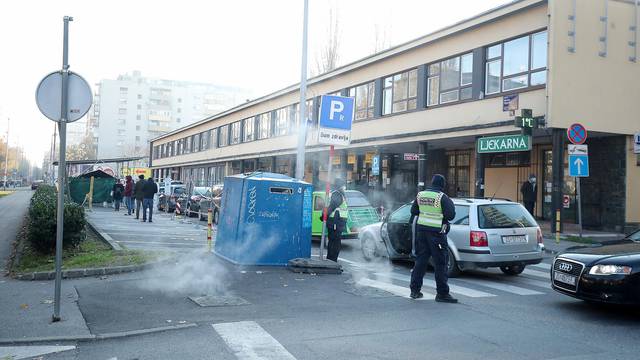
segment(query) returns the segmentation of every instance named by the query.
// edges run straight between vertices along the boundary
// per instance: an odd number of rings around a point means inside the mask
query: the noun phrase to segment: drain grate
[[[188,298],[192,301],[198,305],[202,307],[217,307],[230,306],[251,305],[248,301],[240,297],[232,295],[205,295],[201,296],[189,296]]]

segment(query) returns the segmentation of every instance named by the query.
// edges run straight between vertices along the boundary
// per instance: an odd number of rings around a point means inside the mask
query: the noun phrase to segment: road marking
[[[498,290],[515,294],[520,295],[541,295],[544,293],[512,285],[495,282],[490,280],[478,279],[469,280],[469,282],[480,285]]]
[[[236,357],[241,360],[254,360],[263,359],[267,360],[271,359],[296,360],[294,356],[287,351],[282,345],[258,324],[253,321],[243,321],[239,322],[213,324],[212,326],[233,352]]]
[[[539,287],[547,289],[551,288],[550,282],[545,282],[532,279],[521,276],[517,278],[517,281],[520,282],[525,283],[525,284]]]
[[[537,277],[548,279],[550,278],[550,274],[547,272],[539,271],[525,268],[523,272],[523,274],[525,274]]]
[[[395,285],[390,283],[374,280],[367,278],[361,278],[357,283],[358,285],[376,288],[390,293],[400,297],[409,298],[410,290],[408,287],[403,287]],[[435,295],[426,293],[428,294],[424,294],[424,297],[416,300],[435,300]]]
[[[66,351],[75,349],[77,346],[11,346],[7,347],[0,347],[0,359],[9,359],[13,360],[31,358],[37,356]]]
[[[550,270],[551,268],[551,264],[544,263],[540,263],[538,264],[530,265],[533,267],[540,268],[544,270]]]
[[[477,298],[484,297],[492,297],[497,295],[481,291],[456,285],[449,283],[450,292],[461,295],[469,297]],[[376,276],[392,278],[397,280],[406,282],[410,282],[410,277],[406,275],[399,274],[393,273],[375,273]],[[423,284],[434,289],[438,289],[437,288],[436,282],[430,279],[423,279]]]

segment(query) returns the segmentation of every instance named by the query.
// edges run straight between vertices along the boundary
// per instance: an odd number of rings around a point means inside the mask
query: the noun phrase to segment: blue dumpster
[[[248,265],[287,265],[288,260],[296,258],[310,258],[311,242],[312,185],[280,174],[261,172],[256,172],[248,175],[234,175],[225,178],[223,195],[221,201],[221,211],[215,245],[215,254],[237,264]]]

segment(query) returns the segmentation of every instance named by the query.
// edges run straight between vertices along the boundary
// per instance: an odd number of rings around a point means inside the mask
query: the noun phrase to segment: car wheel
[[[368,233],[362,234],[361,243],[361,248],[363,256],[366,261],[370,261],[380,256],[378,252],[375,240],[373,236]]]
[[[520,274],[524,271],[525,267],[525,265],[511,265],[507,266],[501,266],[500,269],[504,274],[512,276],[516,276]]]
[[[460,275],[461,271],[453,254],[451,250],[452,249],[448,249],[448,255],[447,272],[447,276],[450,278],[454,278]]]

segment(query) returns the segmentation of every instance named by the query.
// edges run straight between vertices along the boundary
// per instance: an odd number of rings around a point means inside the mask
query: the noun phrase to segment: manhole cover
[[[250,305],[250,303],[244,299],[240,297],[231,295],[206,295],[204,296],[193,296],[187,297],[191,300],[198,305],[202,307],[216,307],[229,306]]]

